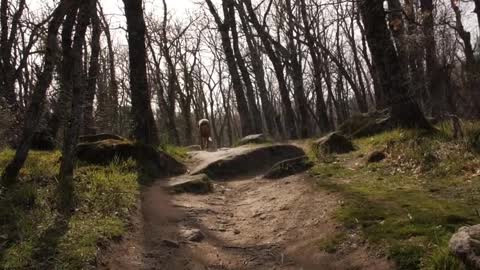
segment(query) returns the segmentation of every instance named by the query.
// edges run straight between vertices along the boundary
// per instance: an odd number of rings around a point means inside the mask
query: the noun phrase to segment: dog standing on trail
[[[201,119],[198,124],[199,128],[200,140],[200,145],[202,150],[208,149],[209,147],[209,143],[212,141],[210,135],[210,125],[208,120],[206,119]]]

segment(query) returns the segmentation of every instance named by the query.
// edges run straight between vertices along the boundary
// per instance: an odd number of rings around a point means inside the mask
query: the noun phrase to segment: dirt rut
[[[214,184],[215,191],[207,195],[195,195],[187,194],[173,195],[165,193],[161,181],[144,191],[138,213],[134,218],[132,232],[126,236],[124,240],[114,246],[100,259],[99,268],[106,269],[147,269],[184,270],[271,269],[283,270],[314,269],[392,269],[392,265],[385,260],[374,255],[363,246],[361,238],[354,232],[346,231],[334,221],[333,213],[343,202],[334,194],[313,190],[307,175],[301,174],[278,180],[267,180],[256,177],[230,178]],[[209,163],[243,150],[229,150],[214,152],[194,152],[190,168],[194,170]],[[322,243],[339,233],[346,236],[334,253],[327,253],[321,250]],[[192,241],[188,240],[192,231],[201,236]]]

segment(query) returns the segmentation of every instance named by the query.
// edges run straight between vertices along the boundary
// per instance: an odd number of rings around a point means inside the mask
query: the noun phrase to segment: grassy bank
[[[398,269],[463,269],[462,265],[448,253],[447,246],[449,238],[456,229],[463,225],[480,223],[478,206],[480,202],[480,157],[475,151],[471,144],[477,125],[469,124],[467,128],[467,138],[463,140],[452,140],[448,129],[443,129],[435,134],[422,134],[415,131],[397,130],[353,141],[359,150],[349,154],[332,157],[325,157],[310,171],[314,177],[314,183],[318,188],[327,189],[337,193],[346,201],[336,214],[337,218],[349,229],[360,231],[368,244],[380,249],[397,264]],[[366,164],[366,158],[374,149],[387,153],[387,159],[378,163]]]
[[[60,152],[32,152],[21,172],[19,183],[8,189],[0,189],[0,269],[23,269],[27,268],[44,269],[87,269],[95,267],[97,254],[106,241],[119,238],[126,230],[130,214],[137,202],[139,191],[135,162],[131,161],[121,162],[116,162],[104,167],[81,164],[77,168],[74,181],[74,200],[76,207],[71,214],[61,214],[57,209],[57,182],[56,177],[59,172]],[[13,151],[7,150],[0,153],[0,171],[2,171],[13,155]]]

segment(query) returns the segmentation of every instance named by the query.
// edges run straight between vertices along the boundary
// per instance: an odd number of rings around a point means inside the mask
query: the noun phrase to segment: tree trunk
[[[295,114],[292,106],[287,85],[284,74],[284,68],[282,63],[280,59],[277,55],[273,47],[270,36],[259,22],[254,10],[252,4],[250,0],[244,0],[243,5],[239,3],[238,8],[239,12],[243,12],[245,14],[243,7],[245,5],[251,22],[256,30],[261,40],[265,50],[269,58],[272,63],[277,80],[280,94],[285,113],[284,122],[285,127],[288,131],[287,132],[290,139],[298,139],[296,128]]]
[[[82,48],[85,42],[86,31],[92,14],[92,10],[96,4],[97,0],[90,0],[81,4],[75,29],[75,34],[72,48],[70,56],[72,65],[72,78],[71,109],[68,122],[65,128],[64,140],[62,152],[62,159],[60,167],[59,180],[59,193],[63,209],[70,209],[72,203],[73,189],[73,174],[76,157],[76,148],[82,124],[83,109],[85,94],[85,80],[82,59]]]
[[[403,127],[414,127],[430,129],[431,127],[417,103],[413,97],[409,96],[408,91],[406,76],[402,71],[398,57],[388,29],[385,20],[385,13],[382,0],[362,0],[359,4],[360,10],[364,23],[366,36],[370,49],[372,55],[372,59],[378,69],[379,79],[386,98],[393,122],[397,125]]]
[[[211,0],[206,0],[211,13],[214,17],[219,31],[221,35],[222,45],[225,55],[227,64],[232,81],[234,93],[235,93],[241,126],[241,135],[244,136],[251,134],[254,132],[252,119],[249,111],[242,84],[241,78],[238,72],[234,52],[233,52],[230,40],[229,30],[232,24],[231,20],[232,18],[228,18],[229,11],[233,6],[233,0],[222,0],[222,4],[224,12],[224,22],[222,22]]]
[[[440,70],[438,60],[436,54],[436,46],[434,24],[434,18],[433,11],[434,9],[433,0],[421,0],[421,8],[423,19],[422,25],[425,38],[425,52],[428,96],[426,98],[430,101],[426,109],[431,112],[432,116],[437,117],[441,117],[441,113],[445,110],[445,99],[444,101],[445,94],[442,92]]]
[[[70,54],[71,54],[72,39],[73,29],[77,18],[78,8],[75,8],[69,11],[63,24],[61,38],[62,36],[62,60],[57,67],[60,79],[60,87],[57,98],[53,106],[53,112],[48,122],[48,129],[52,137],[57,139],[58,132],[65,119],[65,115],[67,111],[67,105],[70,101],[71,97],[70,95],[71,91],[71,86],[72,66]]]
[[[112,104],[109,104],[108,113],[111,124],[109,125],[110,129],[110,132],[119,133],[118,124],[119,119],[118,114],[119,107],[118,84],[116,76],[115,57],[110,30],[102,9],[100,5],[100,13],[102,21],[102,27],[106,37],[108,52],[109,70],[110,80],[108,90],[109,88],[108,94],[109,100]]]
[[[125,7],[125,11],[127,23],[128,41],[129,47],[130,83],[130,87],[132,107],[132,113],[134,125],[134,136],[137,141],[146,144],[157,145],[159,141],[154,118],[150,102],[150,95],[148,87],[146,68],[145,23],[143,13],[142,0],[123,0]]]
[[[228,10],[228,17],[232,19],[229,20],[232,35],[233,47],[235,57],[237,65],[241,73],[246,91],[246,94],[252,121],[253,127],[253,131],[256,133],[262,133],[263,128],[261,114],[256,102],[255,96],[255,92],[250,76],[249,72],[244,59],[241,53],[239,45],[238,34],[236,26],[235,15],[235,10],[232,3]]]
[[[6,185],[12,185],[16,180],[20,170],[23,166],[28,154],[34,134],[38,126],[43,113],[47,90],[50,86],[56,61],[57,36],[59,28],[65,15],[76,2],[73,0],[62,0],[52,14],[52,18],[49,24],[48,29],[46,49],[43,66],[43,69],[38,78],[37,84],[35,86],[31,101],[25,116],[22,138],[18,146],[13,160],[9,162],[2,175],[2,182]]]
[[[85,97],[85,105],[83,129],[83,134],[95,134],[97,131],[95,124],[93,112],[93,104],[96,91],[97,83],[97,78],[99,74],[99,70],[100,66],[99,64],[100,44],[100,40],[101,30],[99,18],[97,14],[97,8],[94,4],[91,11],[92,31],[91,52],[89,68],[87,82]]]
[[[262,105],[262,109],[266,124],[267,129],[269,134],[273,136],[279,133],[275,125],[275,117],[276,113],[273,107],[272,103],[269,99],[267,93],[268,93],[267,88],[265,82],[265,73],[263,63],[259,53],[258,46],[252,33],[244,13],[239,11],[239,15],[241,22],[242,27],[249,50],[252,67],[254,74],[257,87]]]
[[[310,22],[308,18],[306,5],[305,0],[301,0],[300,6],[301,8],[301,13],[305,29],[304,28],[304,32],[307,42],[307,44],[312,61],[313,70],[314,78],[314,88],[316,95],[316,102],[317,116],[319,120],[318,123],[321,132],[325,133],[331,130],[330,122],[328,118],[327,110],[324,98],[322,87],[322,75],[321,68],[322,64],[319,58],[319,53],[315,45],[315,38],[311,32]]]

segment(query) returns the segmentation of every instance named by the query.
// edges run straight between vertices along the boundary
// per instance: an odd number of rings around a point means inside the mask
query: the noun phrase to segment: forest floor
[[[385,257],[367,246],[357,230],[349,230],[336,220],[335,214],[344,202],[336,192],[314,189],[314,180],[307,172],[278,180],[266,180],[258,176],[228,179],[214,182],[214,192],[206,195],[180,194],[175,195],[165,192],[161,181],[143,190],[141,202],[136,215],[133,219],[133,227],[130,233],[120,242],[112,246],[100,261],[101,269],[158,269],[173,270],[265,269],[392,269],[393,265]],[[202,151],[190,153],[188,165],[191,170],[226,155],[235,154],[234,149],[212,152]],[[195,241],[187,240],[193,235],[198,237]]]

